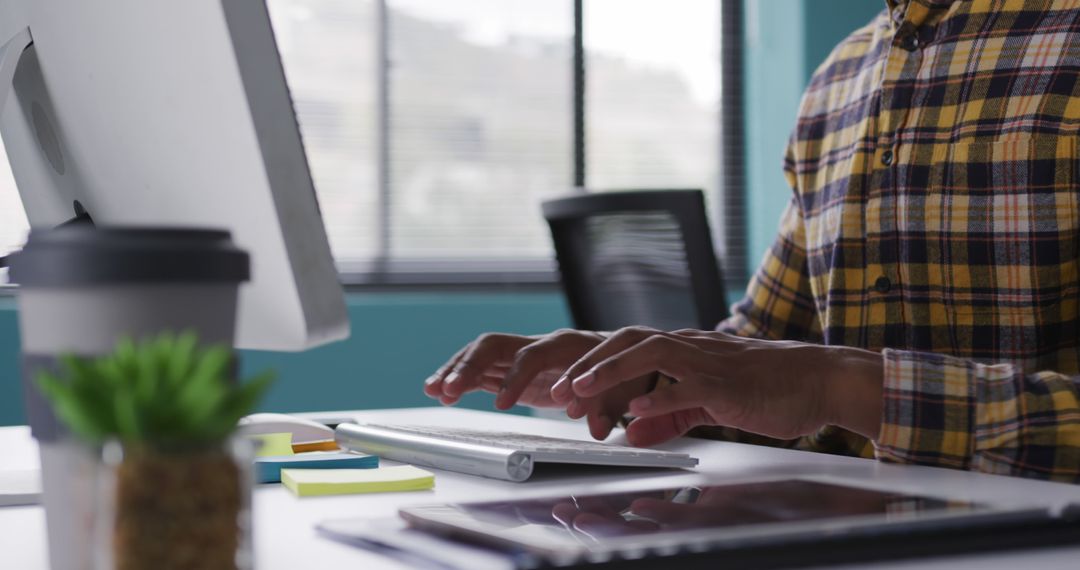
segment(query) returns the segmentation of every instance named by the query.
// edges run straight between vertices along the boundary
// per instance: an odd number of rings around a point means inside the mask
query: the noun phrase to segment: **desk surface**
[[[361,516],[380,517],[393,516],[400,505],[519,496],[524,491],[558,493],[580,491],[615,482],[635,479],[649,483],[683,485],[708,476],[710,480],[721,481],[756,475],[828,475],[866,484],[911,492],[1001,503],[1080,501],[1080,487],[932,468],[890,465],[868,460],[729,443],[684,439],[664,445],[664,449],[689,453],[702,459],[696,473],[682,472],[614,475],[599,474],[541,479],[520,484],[437,471],[435,491],[332,497],[296,498],[279,485],[256,487],[254,497],[256,563],[258,569],[336,568],[397,569],[406,567],[390,559],[316,536],[314,525],[321,520]],[[376,421],[503,429],[561,437],[588,439],[584,424],[446,408],[411,409],[313,414],[337,417],[350,416]],[[41,507],[0,508],[0,567],[30,570],[47,567],[44,513]],[[886,563],[859,567],[886,570],[947,566],[952,569],[1077,568],[1080,563],[1080,547]],[[26,427],[0,428],[0,447],[5,458],[5,470],[36,467],[36,448]]]

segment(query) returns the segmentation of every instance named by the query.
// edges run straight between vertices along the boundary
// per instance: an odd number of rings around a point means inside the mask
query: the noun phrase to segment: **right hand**
[[[425,381],[424,391],[430,397],[438,399],[444,405],[454,404],[466,393],[481,390],[497,394],[495,406],[505,410],[517,404],[539,407],[563,407],[551,397],[550,389],[573,364],[605,340],[606,335],[594,332],[563,329],[545,335],[528,336],[494,333],[484,334],[464,347]],[[578,398],[567,405],[567,414],[575,419],[587,416],[591,434],[598,439],[606,438],[618,420],[627,412],[630,400],[647,392],[652,386],[651,375],[592,398]]]

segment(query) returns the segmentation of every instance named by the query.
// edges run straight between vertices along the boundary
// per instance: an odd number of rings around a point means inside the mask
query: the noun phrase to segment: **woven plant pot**
[[[103,463],[109,475],[100,480],[112,489],[101,494],[108,501],[99,512],[105,519],[100,521],[99,566],[121,570],[237,570],[251,567],[250,509],[251,483],[250,452],[240,452],[237,445],[230,442],[220,446],[165,450],[139,445],[107,445],[103,453]]]

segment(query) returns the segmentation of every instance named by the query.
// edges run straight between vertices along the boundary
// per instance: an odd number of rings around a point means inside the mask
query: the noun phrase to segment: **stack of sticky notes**
[[[281,470],[281,480],[284,486],[300,497],[383,492],[428,490],[434,487],[434,474],[430,472],[408,465],[370,469],[325,469],[289,468]]]
[[[296,446],[293,442],[291,433],[267,433],[252,436],[259,444],[255,465],[256,480],[260,483],[281,482],[297,496],[312,496],[422,490],[434,488],[434,475],[430,472],[410,466],[379,467],[379,457],[345,451],[313,451],[294,453]]]
[[[333,469],[368,469],[377,468],[379,464],[379,457],[370,455],[347,452],[310,452],[298,454],[256,458],[255,463],[256,479],[258,483],[269,483],[281,481],[281,470],[295,468],[324,470]]]
[[[255,474],[257,483],[269,483],[281,481],[281,470],[288,468],[321,469],[364,469],[377,468],[379,464],[379,457],[358,453],[338,451],[334,452],[314,451],[294,454],[295,447],[292,443],[292,433],[269,433],[250,436],[260,444],[255,461]]]
[[[292,455],[294,452],[292,445],[292,433],[273,433],[259,434],[247,436],[256,443],[257,447],[256,457],[279,456]]]

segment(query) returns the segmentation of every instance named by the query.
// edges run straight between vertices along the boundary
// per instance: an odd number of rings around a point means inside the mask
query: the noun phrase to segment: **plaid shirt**
[[[891,0],[886,10],[839,45],[814,75],[802,101],[799,118],[787,152],[785,170],[794,194],[781,220],[779,234],[733,314],[719,329],[745,336],[853,346],[882,352],[884,362],[884,415],[879,439],[871,446],[834,427],[801,442],[803,447],[873,454],[884,460],[1080,482],[1080,331],[1078,266],[1080,178],[1080,1]]]

